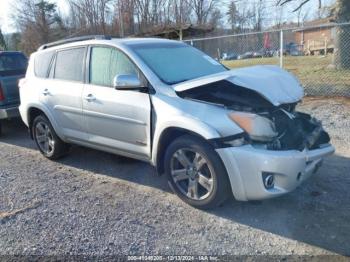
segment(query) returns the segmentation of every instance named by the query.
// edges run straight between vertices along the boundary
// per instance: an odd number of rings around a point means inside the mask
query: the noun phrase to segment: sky
[[[10,18],[11,12],[11,6],[15,3],[21,0],[0,0],[0,23],[1,29],[3,33],[12,33],[16,31],[16,28]],[[67,5],[66,0],[53,0],[50,2],[52,2],[56,3],[59,8],[63,12],[68,12],[67,9]]]
[[[10,18],[11,10],[11,6],[20,0],[0,0],[0,23],[1,29],[3,33],[12,33],[16,31],[16,28]],[[51,0],[51,2],[55,2],[62,13],[68,13],[68,8],[66,0]],[[318,1],[314,0],[310,0],[312,1],[307,5],[305,5],[305,9],[313,7],[315,13],[315,8],[317,5]],[[323,0],[323,4],[329,4],[335,1],[336,0]],[[276,0],[267,0],[267,2],[271,4],[271,7],[274,7],[274,4]],[[252,2],[257,0],[237,0],[237,2],[242,1]],[[288,15],[292,15],[290,11],[290,10],[286,10],[285,14]],[[224,1],[228,1],[230,0],[226,0]],[[292,8],[288,7],[288,9]]]

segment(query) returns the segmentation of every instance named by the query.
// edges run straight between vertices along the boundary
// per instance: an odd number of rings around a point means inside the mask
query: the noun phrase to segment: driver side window
[[[117,75],[121,74],[134,75],[138,75],[138,71],[134,64],[130,60],[125,54],[118,50],[113,48],[107,47],[92,47],[91,51],[90,64],[90,72],[89,81],[91,84],[112,87],[113,85],[113,78]]]

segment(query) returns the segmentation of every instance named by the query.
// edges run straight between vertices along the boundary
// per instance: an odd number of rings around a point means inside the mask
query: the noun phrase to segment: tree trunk
[[[334,66],[338,69],[350,69],[350,25],[341,25],[336,27],[336,31],[334,55]],[[336,6],[335,13],[336,22],[341,23],[350,22],[350,0],[337,0]]]

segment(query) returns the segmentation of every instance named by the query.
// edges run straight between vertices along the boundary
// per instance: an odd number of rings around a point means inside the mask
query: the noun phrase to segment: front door
[[[111,47],[99,46],[92,46],[90,50],[88,83],[85,85],[83,93],[83,110],[86,132],[88,134],[90,143],[95,145],[118,150],[133,155],[137,155],[143,158],[150,158],[150,119],[151,107],[149,94],[140,91],[120,90],[113,88],[113,78],[118,74],[141,74],[138,69],[123,52]]]

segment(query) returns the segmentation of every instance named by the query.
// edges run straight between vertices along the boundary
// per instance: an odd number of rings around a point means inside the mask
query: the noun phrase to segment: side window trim
[[[47,79],[54,79],[54,77],[55,69],[56,61],[57,49],[54,54],[50,63],[48,72]]]

